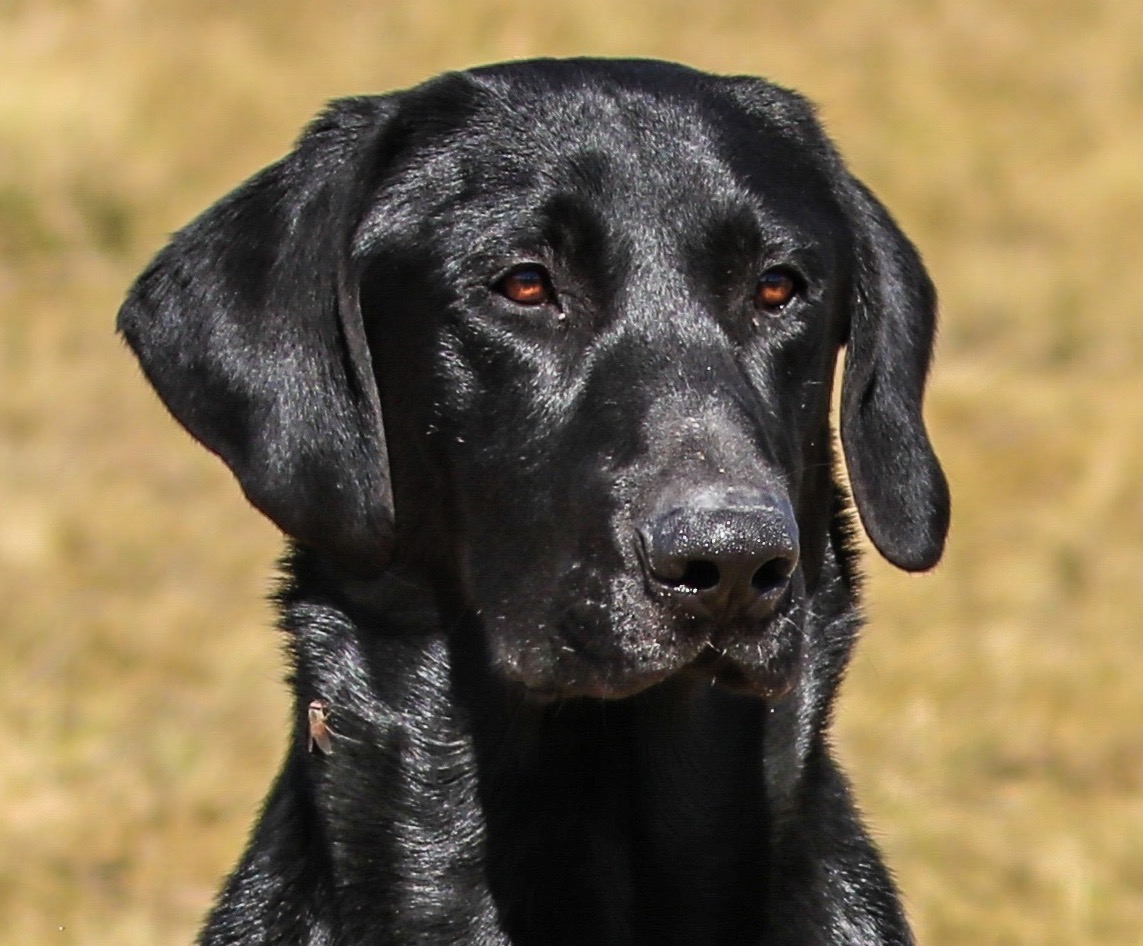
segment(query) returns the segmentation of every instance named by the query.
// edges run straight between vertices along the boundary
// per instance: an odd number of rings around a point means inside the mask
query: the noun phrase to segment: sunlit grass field
[[[717,71],[763,74],[810,94],[854,168],[879,192],[923,250],[943,295],[943,332],[927,410],[955,494],[954,527],[946,560],[932,576],[905,577],[868,557],[870,625],[841,699],[836,739],[905,893],[921,943],[1137,946],[1143,939],[1143,4],[1136,0],[708,0],[550,1],[376,0],[372,3],[0,0],[0,821],[0,941],[21,946],[186,943],[241,843],[284,748],[287,707],[279,645],[265,600],[280,539],[244,502],[227,472],[168,419],[111,329],[123,289],[173,228],[283,151],[309,116],[331,96],[405,86],[442,70],[503,58],[584,53],[668,57]]]

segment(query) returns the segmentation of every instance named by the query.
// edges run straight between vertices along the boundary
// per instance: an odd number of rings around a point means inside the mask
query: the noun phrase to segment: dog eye
[[[541,266],[524,266],[510,272],[499,280],[495,287],[498,292],[511,301],[521,306],[536,306],[554,302],[554,294],[548,274]]]
[[[771,314],[776,314],[786,307],[801,291],[800,278],[794,273],[786,268],[777,267],[764,271],[758,282],[754,299],[755,308]]]

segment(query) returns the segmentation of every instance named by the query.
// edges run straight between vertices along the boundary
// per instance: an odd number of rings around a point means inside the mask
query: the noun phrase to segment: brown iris
[[[775,314],[783,309],[798,293],[799,288],[798,281],[794,274],[782,268],[774,268],[764,272],[758,281],[754,302],[757,308],[768,313]]]
[[[496,289],[509,300],[519,305],[534,306],[545,304],[553,301],[553,295],[546,272],[539,267],[523,267],[507,274],[497,284]]]

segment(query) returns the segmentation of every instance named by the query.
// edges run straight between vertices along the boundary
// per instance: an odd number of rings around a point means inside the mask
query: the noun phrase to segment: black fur
[[[940,558],[948,521],[948,493],[920,416],[933,335],[935,295],[916,252],[875,198],[848,174],[804,99],[758,79],[714,77],[665,63],[578,60],[517,63],[444,76],[405,93],[335,102],[282,161],[260,173],[177,235],[131,289],[118,325],[173,415],[232,468],[249,498],[294,540],[280,602],[292,652],[297,724],[285,764],[245,853],[201,934],[206,946],[229,944],[904,944],[912,941],[891,880],[862,825],[828,746],[829,710],[860,623],[847,498],[838,482],[829,416],[835,357],[847,347],[840,426],[858,513],[877,548],[900,568],[926,569]],[[757,301],[761,273],[788,276],[796,295],[777,308]],[[544,283],[545,298],[523,305],[505,287],[522,265]],[[313,700],[332,732],[328,755],[309,736]]]

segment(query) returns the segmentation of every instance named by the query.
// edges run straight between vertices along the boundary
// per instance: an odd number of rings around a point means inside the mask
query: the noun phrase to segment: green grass
[[[99,945],[188,942],[220,877],[231,865],[283,749],[287,707],[278,645],[264,598],[278,546],[276,532],[245,505],[228,474],[168,420],[110,328],[123,289],[171,230],[286,148],[301,125],[331,96],[408,85],[441,70],[528,54],[662,55],[714,70],[763,74],[809,93],[856,170],[882,195],[925,252],[944,299],[943,336],[927,411],[957,502],[948,557],[933,576],[908,578],[869,558],[870,624],[839,706],[838,740],[926,944],[1136,945],[1143,930],[1143,703],[1139,631],[1143,610],[1143,8],[1136,0],[901,0],[547,2],[376,2],[0,2],[0,622],[0,684],[7,720],[0,746],[0,910],[6,943]]]

